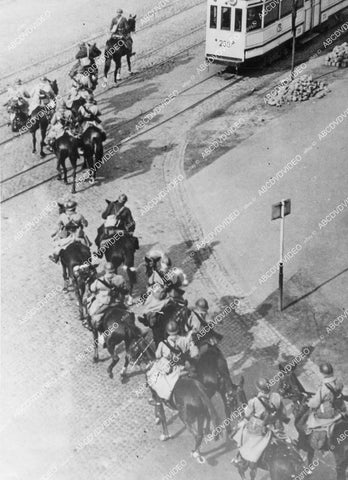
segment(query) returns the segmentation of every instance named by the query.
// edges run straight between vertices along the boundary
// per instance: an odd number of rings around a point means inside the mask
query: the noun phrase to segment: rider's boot
[[[240,467],[243,463],[243,460],[239,452],[240,451],[238,451],[235,457],[231,459],[230,463],[234,464],[236,466],[240,465]]]

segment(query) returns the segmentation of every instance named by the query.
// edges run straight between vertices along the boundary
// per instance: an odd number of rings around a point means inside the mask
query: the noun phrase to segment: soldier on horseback
[[[110,28],[111,38],[119,38],[124,40],[126,48],[131,51],[133,41],[130,35],[130,30],[127,19],[123,15],[123,9],[117,9],[116,16],[112,19]]]
[[[64,100],[61,100],[59,105],[51,120],[49,128],[46,136],[46,140],[51,149],[54,149],[55,141],[65,134],[66,130],[71,136],[76,136],[76,128],[75,126],[76,122],[73,115],[71,111],[67,109],[67,106]]]
[[[87,307],[93,327],[100,331],[102,330],[102,320],[106,309],[110,306],[119,306],[125,309],[124,302],[124,297],[128,292],[123,276],[115,274],[115,268],[111,262],[107,262],[105,265],[105,274],[93,282],[90,287],[90,291],[92,294],[87,300]]]
[[[307,428],[311,431],[322,430],[326,430],[329,443],[331,443],[331,435],[335,425],[347,412],[347,410],[342,393],[344,387],[341,381],[336,378],[332,365],[329,363],[322,363],[319,368],[323,378],[321,385],[315,395],[308,401],[308,405],[311,410],[307,422]]]
[[[88,223],[82,214],[76,212],[77,202],[70,200],[66,203],[64,213],[61,213],[58,220],[58,230],[51,235],[56,238],[55,242],[55,246],[53,254],[49,256],[49,259],[55,263],[58,262],[61,250],[64,249],[73,242],[78,241],[89,247],[91,244],[87,236],[84,232],[84,227],[88,227]]]
[[[101,114],[96,104],[93,94],[90,94],[87,99],[86,103],[80,106],[78,110],[78,120],[80,124],[81,128],[81,135],[91,126],[93,126],[101,131],[103,135],[102,141],[106,141],[106,134],[104,128],[103,128],[101,119],[99,118]]]
[[[167,328],[167,332],[168,336],[166,340],[161,341],[157,347],[156,354],[157,361],[148,373],[147,377],[149,386],[154,390],[160,399],[169,400],[176,382],[180,376],[189,374],[190,368],[189,359],[195,359],[198,355],[198,349],[188,336],[179,336],[179,331],[178,324],[173,320],[168,323]],[[152,399],[148,402],[153,405],[157,404],[156,399]]]
[[[53,112],[55,104],[54,99],[55,101],[55,94],[52,87],[49,79],[45,76],[40,79],[40,83],[32,90],[31,95],[31,100],[29,108],[29,114],[31,114],[37,107],[42,106],[46,106]]]
[[[98,68],[96,58],[101,55],[101,51],[96,47],[96,43],[92,44],[92,45],[86,42],[82,42],[79,46],[79,50],[75,57],[77,61],[73,66],[69,74],[69,75],[73,81],[73,85],[77,85],[87,87],[94,91],[98,82]]]
[[[195,306],[191,311],[191,314],[186,323],[185,328],[186,331],[189,332],[192,338],[196,339],[198,345],[202,354],[211,346],[217,346],[218,342],[222,340],[222,336],[209,327],[209,322],[207,322],[209,307],[207,300],[205,298],[201,298],[196,301]],[[208,328],[209,330],[207,334],[205,334],[205,328]]]
[[[266,378],[261,378],[255,383],[258,393],[254,398],[250,399],[245,410],[245,418],[238,426],[239,428],[234,438],[238,445],[239,449],[237,456],[231,461],[237,466],[246,470],[249,461],[252,472],[254,475],[257,467],[256,465],[265,450],[270,443],[273,435],[280,439],[289,441],[284,434],[284,430],[283,423],[289,423],[289,419],[286,414],[285,408],[281,396],[275,392],[270,392],[269,382]]]
[[[145,256],[145,261],[152,266],[149,270],[148,286],[149,286],[144,304],[144,310],[143,317],[138,317],[141,322],[146,324],[147,320],[147,314],[152,313],[160,312],[168,303],[173,302],[179,305],[180,307],[186,305],[183,298],[184,292],[181,287],[186,286],[188,283],[186,276],[182,270],[176,267],[172,267],[172,262],[168,255],[158,250],[152,250]]]
[[[13,119],[13,115],[15,114],[14,109],[16,107],[26,116],[28,115],[28,111],[29,105],[28,99],[30,98],[30,94],[28,92],[22,84],[22,79],[18,79],[13,87],[8,87],[7,93],[8,99],[4,105],[6,106],[9,113],[10,119],[10,124]]]

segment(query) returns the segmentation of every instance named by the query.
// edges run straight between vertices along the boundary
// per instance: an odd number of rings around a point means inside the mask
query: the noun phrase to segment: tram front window
[[[235,11],[235,26],[234,30],[237,32],[241,32],[242,30],[242,9],[238,8],[236,8]]]
[[[210,9],[210,28],[217,28],[217,6],[211,6]]]
[[[221,30],[230,30],[231,28],[231,8],[229,7],[222,7],[221,12]]]
[[[247,32],[262,28],[261,27],[262,15],[262,5],[260,5],[255,7],[251,7],[247,9]]]

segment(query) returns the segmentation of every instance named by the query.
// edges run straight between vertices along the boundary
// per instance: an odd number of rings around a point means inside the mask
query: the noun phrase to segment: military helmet
[[[207,300],[204,298],[200,298],[196,301],[195,306],[198,308],[204,311],[208,311],[209,307]]]
[[[260,378],[256,383],[256,388],[260,391],[264,393],[269,393],[270,391],[269,380],[265,378]]]
[[[122,193],[123,194],[119,195],[118,200],[118,202],[123,204],[127,202],[128,200],[128,198],[126,194]]]
[[[328,362],[321,364],[319,368],[320,372],[324,375],[332,375],[333,373],[333,366]]]
[[[66,210],[72,210],[72,211],[76,209],[77,204],[78,203],[72,200],[68,200],[66,204],[65,205]]]
[[[166,330],[168,335],[173,335],[178,334],[179,330],[179,328],[177,322],[173,320],[170,320],[168,324]]]
[[[118,14],[123,14],[123,10],[120,8],[118,8],[116,12]]]
[[[110,273],[115,273],[115,268],[113,264],[111,263],[113,262],[106,262],[105,267],[105,272]]]

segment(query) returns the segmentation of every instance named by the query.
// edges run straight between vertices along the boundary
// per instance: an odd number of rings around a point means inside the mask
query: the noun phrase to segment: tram
[[[205,53],[207,62],[231,65],[239,65],[244,63],[248,60],[267,55],[280,51],[292,38],[292,16],[293,0],[207,0],[206,47]],[[328,21],[330,17],[348,6],[348,0],[297,0],[296,31],[296,37],[300,37]]]

